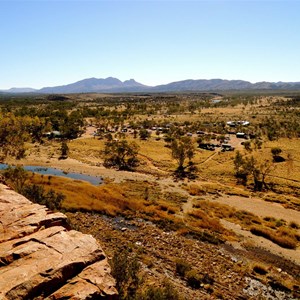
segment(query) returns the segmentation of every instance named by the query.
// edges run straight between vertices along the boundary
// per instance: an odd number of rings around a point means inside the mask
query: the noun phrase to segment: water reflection
[[[90,182],[93,185],[97,185],[102,184],[103,181],[101,177],[93,176],[77,173],[67,173],[59,169],[49,167],[35,166],[22,166],[25,170],[44,175],[49,175],[58,176],[79,180]],[[6,164],[0,164],[0,170],[4,170],[9,166]]]

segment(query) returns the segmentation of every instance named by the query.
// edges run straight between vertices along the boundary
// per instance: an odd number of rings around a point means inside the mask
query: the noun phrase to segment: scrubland
[[[68,116],[73,113],[75,119],[64,127],[55,128],[72,134],[74,128],[79,129],[75,137],[66,138],[68,149],[67,157],[61,156],[61,138],[42,137],[40,141],[28,139],[24,141],[26,156],[18,160],[7,155],[4,161],[14,164],[50,166],[62,169],[66,172],[79,172],[103,177],[103,184],[95,186],[86,182],[47,175],[29,175],[28,183],[41,185],[47,190],[52,189],[65,195],[61,209],[67,213],[74,228],[95,235],[111,257],[120,249],[125,248],[138,257],[142,267],[140,271],[144,279],[142,286],[162,287],[163,280],[168,280],[183,298],[205,299],[267,299],[271,296],[261,287],[251,294],[250,287],[258,282],[273,289],[273,299],[299,299],[300,249],[300,128],[299,95],[222,94],[196,93],[173,95],[88,95],[88,102],[83,95],[68,95],[63,102],[32,101],[25,112],[24,103],[6,102],[1,108],[9,107],[17,115],[29,114],[30,108],[37,110],[50,106],[56,119],[52,115],[48,116],[49,125],[53,125],[55,120],[59,120],[58,112],[62,106]],[[106,167],[107,155],[104,151],[108,141],[122,141],[137,144],[137,164],[126,170]],[[193,143],[193,156],[189,159],[186,155],[183,165],[183,172],[178,173],[178,159],[172,154],[173,140],[179,140],[186,136]],[[238,123],[233,126],[227,125],[229,121],[250,121],[246,127]],[[234,147],[233,151],[222,150],[222,143]],[[237,152],[241,154],[244,165],[236,163]],[[199,147],[200,143],[214,145],[210,150]],[[273,148],[280,148],[280,153],[276,157],[271,153]],[[238,138],[236,132],[246,133],[246,138]],[[222,99],[218,104],[211,103],[212,99]],[[238,168],[244,172],[238,174]]]

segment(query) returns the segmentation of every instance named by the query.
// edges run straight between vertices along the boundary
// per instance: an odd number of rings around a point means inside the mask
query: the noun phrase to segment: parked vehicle
[[[222,144],[221,149],[222,152],[229,151],[234,151],[235,148],[231,145],[229,144]]]

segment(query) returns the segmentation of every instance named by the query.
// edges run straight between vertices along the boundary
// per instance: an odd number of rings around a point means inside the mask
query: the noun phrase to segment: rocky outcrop
[[[4,185],[0,183],[0,299],[11,299],[15,300],[22,299],[116,299],[117,295],[114,279],[110,276],[110,268],[105,254],[98,243],[93,237],[68,228],[67,223],[67,218],[64,214],[51,212],[45,207],[31,202],[27,199],[11,190]]]

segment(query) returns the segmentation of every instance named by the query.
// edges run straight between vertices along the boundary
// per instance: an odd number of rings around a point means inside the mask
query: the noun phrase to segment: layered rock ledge
[[[67,218],[64,214],[50,211],[44,206],[33,203],[4,185],[0,183],[0,299],[7,300],[32,299],[117,299],[117,292],[115,288],[115,282],[110,273],[110,268],[105,254],[98,243],[93,237],[68,228]]]

